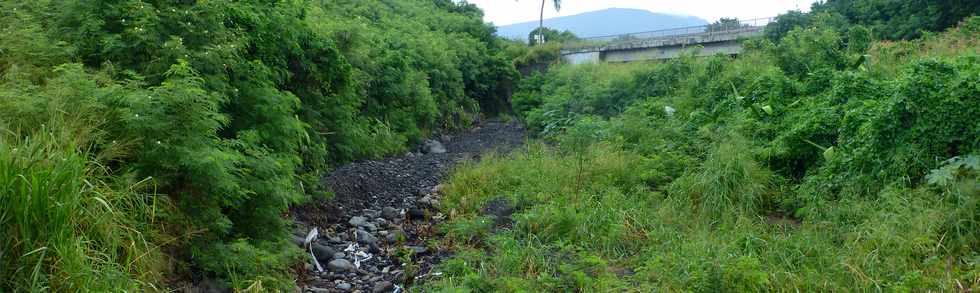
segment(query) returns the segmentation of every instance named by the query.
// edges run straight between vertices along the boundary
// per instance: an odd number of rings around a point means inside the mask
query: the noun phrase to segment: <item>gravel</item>
[[[481,125],[458,133],[437,135],[440,141],[430,140],[419,146],[420,152],[373,161],[359,161],[336,169],[324,178],[323,182],[335,194],[330,200],[317,200],[303,206],[292,206],[290,213],[297,225],[295,234],[302,234],[316,227],[320,232],[320,237],[311,244],[321,263],[327,260],[326,271],[319,272],[307,268],[296,277],[305,291],[328,292],[392,292],[397,286],[404,289],[425,281],[424,277],[440,261],[451,254],[445,248],[429,246],[441,237],[435,227],[444,217],[437,208],[441,198],[442,182],[452,166],[462,161],[477,160],[488,151],[508,152],[522,145],[525,139],[525,131],[519,124],[489,121]],[[413,251],[411,262],[416,269],[414,275],[406,275],[399,253],[406,250]]]

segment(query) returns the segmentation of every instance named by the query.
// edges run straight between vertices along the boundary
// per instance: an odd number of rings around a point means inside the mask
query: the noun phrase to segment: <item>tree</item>
[[[809,13],[794,11],[778,16],[775,22],[767,26],[766,31],[767,37],[774,40],[779,39],[795,27],[804,27],[818,25],[828,25],[846,33],[848,25],[861,25],[870,30],[875,38],[895,40],[904,39],[912,39],[920,37],[924,31],[941,31],[954,26],[960,21],[980,11],[980,1],[941,1],[919,0],[897,1],[865,0],[828,0],[814,3]]]
[[[731,30],[736,29],[743,26],[748,26],[741,23],[738,18],[723,18],[713,23],[708,25],[706,31],[709,32],[717,32]]]
[[[543,35],[545,42],[564,42],[577,39],[577,36],[573,33],[567,30],[563,31],[560,31],[546,27],[536,29],[529,33],[529,44],[533,46],[534,45],[539,44],[535,37]]]
[[[810,14],[802,12],[798,10],[793,10],[775,17],[775,21],[767,25],[765,29],[765,36],[771,40],[777,41],[787,34],[791,29],[798,27],[804,27],[809,26],[812,21],[810,15]]]

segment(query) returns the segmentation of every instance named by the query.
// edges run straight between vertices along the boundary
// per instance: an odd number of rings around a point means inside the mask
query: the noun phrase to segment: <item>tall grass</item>
[[[695,208],[706,216],[714,218],[722,218],[732,214],[757,215],[767,202],[768,192],[773,179],[772,172],[758,164],[752,157],[752,150],[748,141],[738,136],[721,141],[709,154],[707,158],[696,171],[681,177],[674,181],[669,188],[671,196],[679,196],[684,201],[689,201]]]
[[[971,219],[960,214],[975,210],[975,206],[956,207],[957,201],[941,200],[949,196],[928,188],[888,187],[876,199],[852,198],[822,207],[829,216],[823,221],[772,221],[765,201],[779,192],[769,171],[751,159],[750,147],[737,139],[726,140],[713,147],[704,163],[673,183],[663,194],[644,185],[637,155],[605,143],[594,144],[592,150],[581,154],[587,163],[584,174],[578,177],[577,155],[536,144],[512,154],[485,157],[481,162],[460,167],[451,175],[444,206],[451,216],[446,228],[449,235],[446,243],[459,252],[438,269],[446,274],[426,286],[429,292],[658,292],[662,291],[727,292],[783,291],[788,292],[966,290],[980,286],[975,252],[955,253],[960,240],[951,242],[957,223]],[[517,208],[512,228],[496,230],[481,210],[488,202],[501,196],[512,200]],[[582,179],[580,196],[575,185]],[[968,177],[968,184],[976,184],[975,177]]]
[[[83,142],[89,134],[81,130],[89,127],[64,127],[70,119],[54,119],[40,128],[22,132],[5,129],[0,130],[0,243],[0,292],[98,292],[152,290],[161,277],[164,268],[159,250],[151,241],[157,228],[153,226],[159,206],[153,199],[135,191],[139,186],[114,187],[105,174],[105,169],[92,159],[97,156],[84,150]]]

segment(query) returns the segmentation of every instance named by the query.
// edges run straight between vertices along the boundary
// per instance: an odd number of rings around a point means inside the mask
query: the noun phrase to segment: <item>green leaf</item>
[[[765,112],[770,115],[773,115],[774,111],[772,107],[769,105],[765,105],[760,108]]]

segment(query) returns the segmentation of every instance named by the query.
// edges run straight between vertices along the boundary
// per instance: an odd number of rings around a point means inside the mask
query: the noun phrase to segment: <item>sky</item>
[[[551,0],[547,0],[545,12],[545,18],[578,14],[586,12],[611,8],[634,8],[647,10],[653,12],[696,16],[711,22],[724,17],[736,17],[740,19],[749,19],[775,16],[789,10],[799,9],[805,12],[809,10],[811,4],[815,0],[563,0],[560,11],[555,11]],[[538,20],[541,2],[537,0],[467,0],[485,10],[485,21],[491,22],[497,25],[503,25]]]

